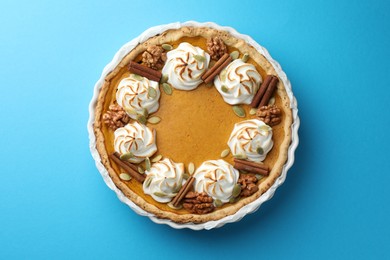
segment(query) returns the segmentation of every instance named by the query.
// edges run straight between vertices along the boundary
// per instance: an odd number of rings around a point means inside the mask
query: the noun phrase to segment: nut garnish
[[[126,113],[123,108],[118,105],[113,104],[109,106],[109,110],[103,115],[103,121],[110,129],[115,130],[120,127],[122,127],[126,125],[130,120],[130,118]]]
[[[259,118],[261,120],[266,124],[270,126],[273,126],[279,124],[281,121],[281,110],[275,105],[270,105],[268,106],[263,106],[259,108],[256,114]]]
[[[255,193],[259,190],[258,185],[255,184],[259,181],[255,175],[249,174],[240,174],[240,178],[239,176],[238,182],[241,186],[241,194],[239,194],[243,197],[246,197],[250,196]]]
[[[233,198],[235,198],[239,196],[241,192],[241,185],[239,184],[235,184],[233,188],[232,195]]]
[[[140,114],[138,114],[136,119],[137,119],[138,122],[145,125],[147,121],[146,117],[144,115]]]
[[[210,55],[211,59],[216,60],[220,59],[226,52],[227,54],[227,47],[220,37],[216,36],[214,37],[212,37],[207,40],[207,48],[208,52]]]
[[[188,192],[183,200],[183,206],[184,208],[192,213],[199,214],[205,214],[213,211],[215,207],[213,203],[213,198],[209,196],[205,192],[201,193],[191,191],[189,192]]]
[[[162,75],[162,76],[160,80],[160,83],[166,83],[168,80],[168,76],[169,75],[166,74]]]
[[[142,55],[142,64],[146,66],[157,70],[162,69],[166,60],[166,53],[164,52],[164,48],[159,46],[154,45],[150,45],[147,49]]]

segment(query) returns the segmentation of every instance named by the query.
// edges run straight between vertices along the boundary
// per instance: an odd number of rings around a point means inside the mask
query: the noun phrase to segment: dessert
[[[288,94],[284,83],[269,60],[250,44],[224,30],[216,29],[211,26],[183,26],[162,31],[129,49],[117,65],[104,75],[104,81],[99,90],[93,107],[92,130],[97,143],[94,147],[108,177],[119,191],[137,207],[158,219],[164,219],[179,224],[217,221],[235,214],[242,208],[256,201],[267,192],[281,174],[288,157],[288,151],[292,138],[293,113],[291,107],[294,102]]]

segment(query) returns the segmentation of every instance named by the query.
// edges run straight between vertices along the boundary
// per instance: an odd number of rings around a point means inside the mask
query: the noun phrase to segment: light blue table
[[[0,114],[1,173],[0,178],[0,259],[100,259],[139,258],[196,259],[220,258],[245,259],[256,256],[260,259],[389,259],[390,229],[389,223],[390,203],[389,112],[390,5],[388,1],[316,1],[245,1],[216,3],[200,0],[187,2],[113,1],[1,1],[0,6],[0,73],[1,77]],[[263,205],[259,211],[246,217],[241,221],[210,232],[173,229],[152,223],[148,218],[140,217],[116,199],[116,195],[106,187],[89,153],[87,132],[88,106],[94,85],[102,70],[121,46],[151,26],[185,20],[211,21],[234,27],[241,33],[248,34],[268,49],[272,56],[280,62],[291,81],[298,101],[301,120],[300,145],[296,153],[296,162],[289,174],[286,182],[276,193],[273,199]]]

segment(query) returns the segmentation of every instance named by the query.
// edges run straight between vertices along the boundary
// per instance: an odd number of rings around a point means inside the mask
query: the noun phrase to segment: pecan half
[[[130,118],[127,114],[123,109],[123,108],[118,105],[114,104],[113,104],[109,106],[109,110],[103,115],[103,122],[111,129],[116,130],[117,128],[125,126],[130,120]]]
[[[265,123],[270,126],[273,126],[279,124],[281,121],[281,110],[275,105],[271,105],[267,106],[263,106],[258,109],[256,113],[256,114],[259,118],[261,120]]]
[[[227,54],[227,47],[220,37],[216,36],[214,37],[212,37],[207,40],[207,48],[211,58],[215,60],[217,60],[221,58],[226,52]]]
[[[186,195],[183,201],[183,207],[192,213],[199,214],[205,214],[213,211],[214,210],[213,199],[205,193],[200,193],[191,191],[186,194]]]
[[[142,55],[142,64],[150,68],[156,69],[157,70],[162,69],[166,60],[166,52],[164,52],[164,49],[160,46],[152,45],[147,48],[147,49]]]
[[[243,197],[247,197],[250,196],[255,193],[259,190],[258,185],[256,184],[258,180],[257,180],[256,176],[255,176],[251,174],[240,174],[240,176],[238,180],[238,182],[241,186],[241,194],[239,194]]]

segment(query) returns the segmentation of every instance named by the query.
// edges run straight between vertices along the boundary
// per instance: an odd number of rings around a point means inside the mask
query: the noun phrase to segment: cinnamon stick
[[[267,89],[262,98],[258,107],[259,108],[268,104],[269,101],[275,90],[278,83],[278,78],[275,76],[273,76],[272,80],[269,85]]]
[[[259,107],[258,106],[263,96],[272,80],[274,76],[272,75],[267,75],[265,79],[262,83],[259,89],[253,99],[250,105],[253,108]]]
[[[131,60],[128,66],[129,71],[139,75],[147,78],[151,80],[159,82],[162,76],[162,74],[161,72],[142,65],[132,61]]]
[[[122,161],[122,162],[130,167],[134,170],[138,172],[138,167],[135,165],[127,161],[120,160]],[[120,154],[118,152],[114,152],[114,153],[113,155],[117,157],[119,160],[120,158]]]
[[[215,77],[216,76],[229,64],[232,60],[231,56],[229,54],[229,57],[223,62],[221,66],[216,69],[209,77],[204,80],[205,83],[207,84],[212,81]]]
[[[227,58],[231,56],[227,53],[225,53],[214,65],[213,67],[206,71],[207,72],[203,74],[201,78],[203,79],[201,80],[204,80],[210,76],[215,70],[225,62]]]
[[[269,167],[266,165],[259,163],[249,161],[245,160],[241,160],[241,159],[234,158],[234,162],[236,162],[248,165],[253,167],[260,168],[266,171],[269,171]]]
[[[143,183],[145,179],[144,175],[141,175],[138,171],[133,169],[133,168],[131,163],[123,161],[116,155],[118,153],[114,153],[108,156],[117,164],[122,168],[132,177],[141,183]]]
[[[251,162],[243,160],[238,159],[234,159],[234,168],[238,169],[239,170],[243,170],[251,173],[258,174],[266,176],[269,175],[269,170],[267,166],[253,162]]]
[[[172,205],[176,207],[178,207],[178,206],[185,196],[190,190],[191,189],[193,184],[195,180],[195,179],[192,175],[181,188],[178,193],[174,198],[172,201]]]

